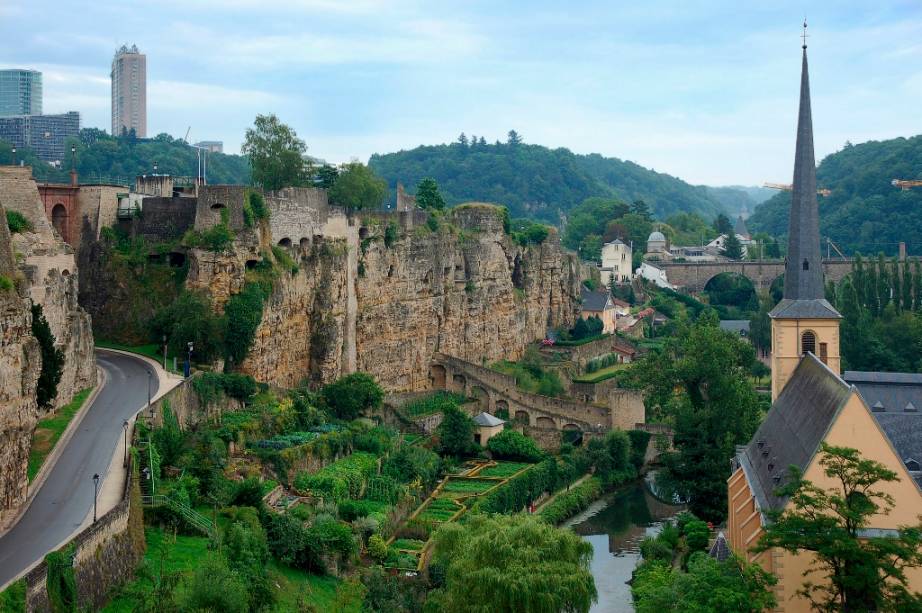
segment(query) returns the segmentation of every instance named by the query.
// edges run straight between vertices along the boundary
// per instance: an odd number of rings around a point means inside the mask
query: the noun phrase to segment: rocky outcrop
[[[96,374],[93,350],[93,336],[90,317],[78,304],[78,281],[75,255],[73,249],[63,241],[45,217],[43,205],[29,167],[0,167],[0,205],[20,213],[32,223],[32,231],[14,234],[11,239],[13,252],[29,298],[33,303],[41,305],[58,347],[64,351],[65,366],[55,402],[55,408],[62,406],[70,401],[77,392],[96,383]]]
[[[31,332],[31,310],[20,278],[18,287],[9,287],[9,282],[17,282],[17,272],[14,262],[10,238],[5,221],[5,211],[0,203],[0,275],[5,282],[0,287],[0,526],[24,500],[27,489],[26,474],[31,438],[39,413],[36,401],[36,388],[41,366],[39,346]]]

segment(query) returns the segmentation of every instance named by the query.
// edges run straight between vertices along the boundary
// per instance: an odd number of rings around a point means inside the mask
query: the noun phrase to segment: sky
[[[164,132],[181,139],[190,127],[189,141],[223,140],[226,152],[236,153],[256,114],[275,113],[307,142],[309,154],[336,163],[456,139],[462,132],[495,141],[514,128],[527,142],[626,159],[696,184],[720,185],[791,181],[800,68],[801,22],[807,18],[817,160],[845,144],[922,134],[922,0],[850,0],[833,2],[658,0],[605,2],[358,0],[96,0],[0,0],[0,68],[28,68],[43,71],[45,113],[80,111],[83,127],[110,128],[110,65],[117,46],[135,43],[148,59],[148,136]]]

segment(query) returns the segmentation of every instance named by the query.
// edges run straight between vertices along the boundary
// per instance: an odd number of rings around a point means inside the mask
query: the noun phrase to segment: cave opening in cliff
[[[514,260],[512,274],[512,281],[513,285],[516,289],[525,290],[525,282],[523,269],[520,256],[516,255]]]
[[[174,267],[181,267],[185,264],[186,260],[186,255],[180,252],[170,252],[168,255],[168,260],[169,266]]]
[[[290,238],[286,237],[278,241],[278,246],[286,249],[290,249],[292,245],[292,242]]]

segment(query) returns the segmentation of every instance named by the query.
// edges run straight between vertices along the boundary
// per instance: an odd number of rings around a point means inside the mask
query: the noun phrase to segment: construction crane
[[[785,191],[791,191],[793,186],[789,184],[771,183],[767,182],[763,183],[763,187],[767,188],[780,190]],[[824,197],[827,197],[831,195],[831,190],[824,188],[817,188],[817,194]]]
[[[895,187],[899,187],[902,191],[906,191],[912,188],[917,187],[922,187],[922,180],[907,180],[893,179],[890,184]]]
[[[191,130],[191,124],[187,129],[187,131],[183,140],[187,145],[189,144],[188,137]]]

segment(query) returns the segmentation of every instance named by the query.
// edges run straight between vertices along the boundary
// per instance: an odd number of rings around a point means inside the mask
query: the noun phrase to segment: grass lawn
[[[82,406],[93,389],[87,388],[77,393],[71,402],[58,410],[52,415],[39,421],[33,434],[28,464],[27,474],[29,483],[37,475],[46,458],[51,452],[72,419]]]
[[[325,612],[344,611],[348,613],[358,613],[361,605],[354,597],[344,603],[336,593],[341,581],[333,576],[318,576],[280,564],[274,560],[269,563],[270,583],[275,587],[276,603],[273,610],[278,612],[297,611],[299,598],[314,605],[318,611]],[[173,544],[173,535],[153,527],[145,527],[148,548],[144,559],[156,569],[160,564],[160,552],[166,540],[169,554],[164,563],[164,571],[189,573],[209,554],[209,539],[205,537],[177,535]],[[136,608],[136,603],[127,595],[123,593],[114,599],[102,610],[106,613],[129,613]]]
[[[626,368],[630,365],[629,364],[623,363],[618,363],[598,370],[592,373],[580,376],[573,379],[574,382],[597,383],[611,378],[615,376],[617,372]]]
[[[511,462],[502,461],[495,466],[493,466],[483,469],[479,474],[479,476],[490,477],[509,477],[532,464],[527,463]]]
[[[162,346],[157,344],[148,344],[131,346],[103,340],[99,339],[95,339],[95,346],[108,349],[115,349],[137,354],[152,358],[162,365],[163,363],[163,357]],[[176,356],[178,369],[174,370],[172,366],[174,355],[168,352],[168,371],[180,374],[185,356]]]

